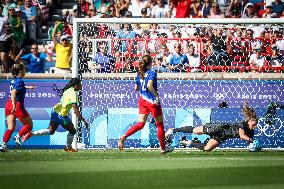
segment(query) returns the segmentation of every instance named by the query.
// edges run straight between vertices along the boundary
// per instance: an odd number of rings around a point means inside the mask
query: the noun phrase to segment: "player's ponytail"
[[[19,76],[20,72],[25,69],[24,64],[22,63],[16,63],[18,64],[14,64],[11,69],[11,72],[14,78],[17,76]]]
[[[252,108],[248,106],[248,102],[246,101],[245,100],[244,106],[242,108],[242,112],[244,116],[246,121],[253,119],[257,121],[256,111]]]
[[[141,79],[144,80],[145,74],[145,73],[147,69],[146,67],[152,63],[152,59],[150,55],[146,55],[142,57],[142,60],[139,64],[139,69],[138,73]]]
[[[82,81],[78,78],[72,78],[68,83],[68,85],[67,83],[63,89],[58,89],[56,85],[54,83],[53,90],[57,92],[57,94],[61,97],[66,90],[70,88],[80,84],[81,82]]]

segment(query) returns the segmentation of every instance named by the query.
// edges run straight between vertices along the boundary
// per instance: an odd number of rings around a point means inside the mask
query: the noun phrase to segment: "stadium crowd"
[[[149,54],[155,58],[154,67],[158,72],[193,72],[216,71],[267,72],[278,72],[283,70],[284,61],[283,56],[284,52],[283,25],[195,25],[129,24],[104,24],[86,23],[79,26],[79,62],[84,72],[125,72],[129,73],[137,71],[138,64],[142,55]],[[241,1],[237,0],[144,0],[88,0],[70,1],[58,0],[2,0],[0,7],[0,55],[2,72],[8,72],[10,67],[15,63],[22,61],[26,62],[28,73],[43,73],[48,71],[48,65],[52,65],[52,71],[65,73],[71,71],[72,51],[72,19],[77,17],[94,18],[215,18],[279,18],[284,17],[284,3],[280,0],[245,0]],[[48,36],[44,45],[39,44],[37,39],[40,33],[48,30]],[[56,9],[61,9],[62,13],[55,22],[53,16]],[[64,2],[72,3],[73,9],[62,9]],[[54,26],[48,28],[47,23],[54,21]]]

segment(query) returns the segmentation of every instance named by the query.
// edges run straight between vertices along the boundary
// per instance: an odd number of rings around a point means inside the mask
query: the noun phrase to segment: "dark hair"
[[[139,64],[139,69],[138,73],[141,79],[144,80],[145,72],[147,70],[146,67],[152,63],[152,59],[150,55],[146,55],[142,57],[142,60]]]
[[[72,78],[68,83],[68,85],[67,83],[63,89],[58,89],[56,85],[54,83],[52,89],[57,92],[57,96],[58,95],[61,97],[66,90],[77,85],[81,84],[81,80],[78,78]]]
[[[15,77],[19,75],[21,71],[25,69],[25,67],[23,63],[17,63],[13,65],[11,69],[11,74],[12,72],[13,77]]]

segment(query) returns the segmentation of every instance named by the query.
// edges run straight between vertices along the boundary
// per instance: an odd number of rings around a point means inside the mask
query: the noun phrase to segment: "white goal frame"
[[[284,24],[284,18],[225,18],[221,19],[201,18],[95,18],[97,19],[89,18],[73,18],[73,36],[72,71],[72,78],[79,76],[78,67],[78,24],[81,23],[117,23],[124,24],[128,23],[135,24],[147,24],[151,23],[162,24],[194,24],[192,25],[199,24],[199,25],[206,24],[221,24],[225,25],[236,24]],[[78,124],[78,119],[74,112],[72,114],[72,121],[76,128]],[[73,145],[77,150],[77,133],[74,139]],[[99,39],[94,39],[95,41],[99,41]],[[94,51],[93,53],[92,55],[94,55]]]

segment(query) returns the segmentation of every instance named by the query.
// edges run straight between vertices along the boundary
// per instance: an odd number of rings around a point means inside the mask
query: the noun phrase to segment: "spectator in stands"
[[[71,24],[73,24],[73,20],[74,18],[78,18],[78,14],[77,5],[74,5],[72,9],[72,14],[70,14],[69,24],[73,25]]]
[[[125,12],[128,11],[129,5],[130,4],[129,0],[119,0],[121,1],[116,1],[118,2],[114,5],[116,9],[116,17],[123,17],[125,16]]]
[[[147,14],[147,8],[142,8],[141,11],[141,18],[149,18],[149,16]],[[150,29],[150,27],[146,28],[149,29]],[[148,24],[147,24],[147,25],[151,26]],[[145,24],[144,23],[144,25],[145,25]],[[144,28],[144,27],[143,26],[143,28]]]
[[[133,0],[129,6],[128,11],[130,11],[131,12],[133,17],[136,18],[142,17],[141,16],[141,9],[144,8],[150,8],[146,6],[147,2],[146,0],[145,2],[142,0]]]
[[[110,5],[108,8],[107,13],[108,11],[108,17],[111,18],[116,18],[117,17],[116,13],[116,9],[114,5]]]
[[[168,70],[169,68],[170,72],[182,72],[186,71],[185,68],[188,64],[188,61],[187,56],[181,53],[181,49],[182,45],[181,43],[176,43],[174,47],[175,47],[175,52],[171,58],[168,65]]]
[[[126,11],[125,14],[125,16],[123,17],[128,18],[132,18],[133,16],[131,11]]]
[[[216,4],[217,2],[219,6],[222,13],[226,14],[224,15],[228,14],[229,6],[231,1],[234,1],[232,0],[215,0]]]
[[[95,8],[97,11],[97,12],[101,13],[103,9],[104,10],[108,10],[106,9],[113,3],[109,0],[102,0],[98,1],[94,1]]]
[[[274,13],[272,9],[272,3],[266,3],[265,8],[265,13],[261,16],[264,18],[274,18],[278,17],[277,13]]]
[[[25,26],[23,22],[24,22],[21,17],[21,12],[19,8],[14,9],[14,7],[9,7],[8,12],[8,22],[10,23],[12,31],[13,38],[16,42],[17,47],[21,47],[25,38]]]
[[[237,0],[232,0],[229,6],[228,11],[229,17],[237,18],[241,17],[242,13],[242,6],[241,1]]]
[[[267,58],[268,61],[270,66],[277,67],[284,66],[284,61],[283,54],[282,56],[279,52],[279,48],[278,46],[274,44],[273,46],[272,44],[272,55],[268,57]]]
[[[36,6],[38,8],[38,12],[40,23],[40,24],[44,30],[47,28],[46,26],[48,18],[49,18],[49,7],[46,1],[47,0],[35,0],[36,5],[33,6]]]
[[[199,17],[206,18],[210,15],[210,11],[212,7],[211,2],[210,0],[204,0],[203,4],[200,5],[200,7],[198,15]]]
[[[31,47],[31,53],[24,55],[23,54],[23,50],[21,50],[15,59],[16,63],[19,60],[23,60],[27,63],[28,67],[28,71],[31,73],[44,73],[44,68],[47,60],[48,61],[50,62],[53,61],[52,57],[45,53],[45,49],[44,48],[44,52],[39,52],[39,50],[38,45],[34,43]]]
[[[272,2],[272,12],[277,14],[278,18],[279,17],[284,13],[284,4],[282,0],[274,0],[276,1]]]
[[[90,5],[88,12],[88,14],[87,15],[91,18],[98,18],[101,16],[99,15],[98,15],[94,5]]]
[[[154,63],[153,62],[153,66],[152,69],[158,72],[167,72],[171,71],[167,68],[170,61],[172,55],[169,52],[169,50],[166,45],[161,45],[159,51],[158,49],[158,54],[156,55],[156,59]]]
[[[0,3],[0,58],[4,68],[4,72],[8,72],[10,66],[8,64],[9,53],[11,49],[12,45],[12,40],[10,35],[9,37],[9,30],[11,29],[9,24],[8,21],[7,17],[5,17],[2,15],[3,7]]]
[[[249,63],[251,67],[252,72],[256,72],[255,71],[260,69],[261,67],[265,66],[266,61],[264,56],[263,56],[261,52],[261,48],[260,46],[256,46],[253,50],[254,50],[253,54],[251,55],[249,59]]]
[[[82,17],[84,17],[89,14],[89,9],[91,6],[91,4],[85,0],[78,1],[79,3],[79,7],[81,11]],[[73,5],[73,9],[74,11],[74,7]],[[77,10],[77,5],[76,8]]]
[[[152,13],[152,11],[153,7],[157,5],[157,0],[145,0],[144,3],[144,8],[148,9],[147,10],[147,16],[151,17]]]
[[[243,38],[243,32],[241,28],[238,28],[235,33],[235,36],[233,35],[234,33],[231,33],[231,39],[229,42],[228,48],[228,52],[231,56],[233,58],[233,62],[234,62],[233,66],[244,66],[247,59],[246,53],[246,49],[245,48],[249,45]],[[230,30],[228,31],[234,32],[234,30]]]
[[[129,57],[122,57],[125,58],[124,65],[124,67],[122,69],[122,73],[136,73],[137,71],[135,67],[133,66],[132,61]]]
[[[254,7],[252,3],[247,3],[244,9],[244,11],[241,17],[244,18],[257,18],[257,16],[254,10]]]
[[[91,70],[95,70],[95,72],[100,73],[109,73],[114,72],[115,60],[111,55],[107,53],[107,46],[104,42],[100,42],[102,43],[99,43],[99,51],[100,52],[96,53],[95,57],[93,57],[93,61],[92,64],[89,64],[89,69]]]
[[[188,48],[188,52],[186,54],[188,61],[188,70],[191,72],[198,72],[200,67],[200,56],[197,54],[195,54],[195,48],[193,44],[189,44],[187,50]]]
[[[198,14],[200,7],[201,4],[200,1],[194,0],[191,1],[190,10],[190,17],[196,18],[197,16],[198,18]]]
[[[168,6],[168,10],[166,16],[168,18],[175,18],[176,16],[176,12],[177,8],[176,10],[175,0],[169,0]]]
[[[35,40],[36,40],[37,31],[38,13],[37,8],[33,6],[31,6],[31,0],[25,0],[25,2],[24,6],[21,6],[20,9],[22,13],[22,17],[23,17],[26,23],[26,25],[27,31],[26,29],[28,40],[34,41]]]
[[[70,21],[69,23],[65,17],[62,22],[63,24],[63,34],[68,36],[68,37],[73,35],[73,28],[71,24],[70,25]]]
[[[212,3],[212,7],[210,11],[210,15],[208,15],[208,18],[213,18],[217,19],[220,18],[224,18],[225,16],[222,12],[218,3]]]
[[[163,0],[157,0],[157,5],[154,6],[151,11],[151,17],[154,18],[164,18],[166,17],[167,9],[167,8]]]
[[[225,66],[225,65],[230,66],[230,63],[229,56],[227,52],[228,37],[227,36],[223,36],[223,29],[218,27],[211,41],[211,45],[210,47],[213,52],[214,53],[210,55],[211,57],[212,58],[216,60],[217,61],[213,63],[216,65]]]
[[[56,40],[56,32],[58,27],[61,22],[57,22],[53,31],[52,35],[52,39],[53,41],[56,54],[56,63],[55,67],[58,69],[55,71],[62,72],[70,72],[72,56],[72,44],[70,43],[69,42],[66,35],[62,35],[60,39],[60,43],[59,44]]]
[[[179,0],[176,7],[176,18],[185,18],[189,17],[190,9],[190,0]]]
[[[11,7],[15,8],[18,6],[11,0],[5,0],[3,4],[3,0],[2,3],[3,6],[2,11],[3,9],[2,14],[4,16],[8,16],[8,8]]]
[[[120,31],[118,31],[115,38],[118,39],[127,39],[127,41],[125,40],[118,40],[119,50],[120,53],[124,53],[128,50],[126,49],[133,49],[131,48],[133,44],[131,41],[128,40],[134,39],[136,37],[136,33],[132,31],[131,26],[130,24],[122,24],[121,27]]]

